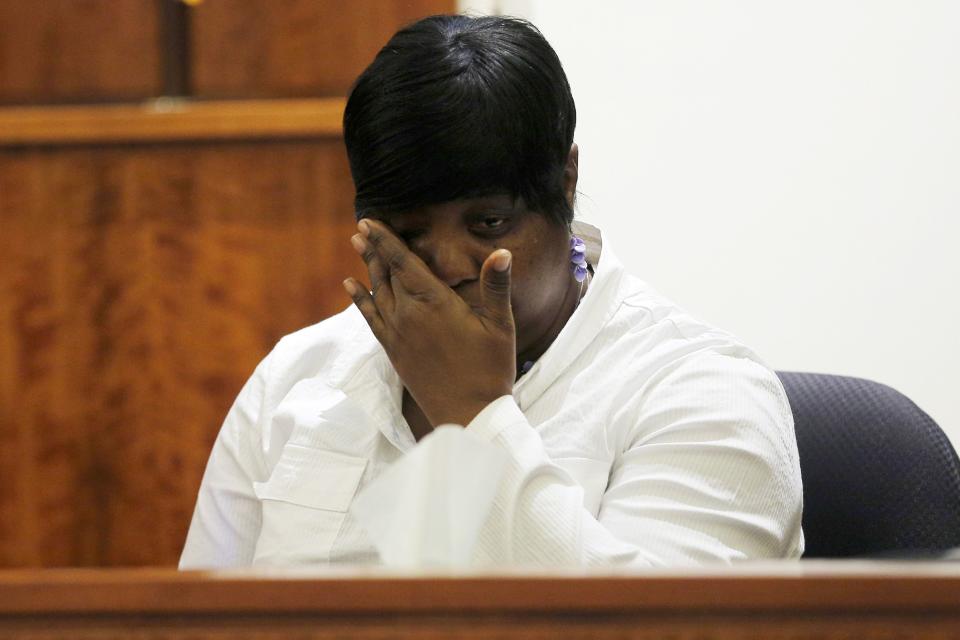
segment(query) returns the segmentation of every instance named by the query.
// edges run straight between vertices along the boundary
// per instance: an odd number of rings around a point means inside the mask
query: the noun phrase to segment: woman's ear
[[[564,170],[564,191],[567,201],[572,209],[574,203],[578,177],[578,162],[579,150],[577,144],[573,143],[570,149]]]

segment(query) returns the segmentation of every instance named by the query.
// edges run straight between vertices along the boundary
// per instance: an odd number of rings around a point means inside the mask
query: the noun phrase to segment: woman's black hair
[[[569,226],[574,214],[564,194],[564,169],[573,140],[576,112],[569,85],[557,55],[537,28],[523,19],[442,15],[423,19],[397,32],[355,82],[344,113],[344,137],[356,191],[355,206],[358,219],[373,213],[396,213],[446,201],[501,193],[523,198],[528,209],[540,212],[557,223]]]

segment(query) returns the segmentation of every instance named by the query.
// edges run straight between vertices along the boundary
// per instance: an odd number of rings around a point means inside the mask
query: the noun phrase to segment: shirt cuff
[[[526,418],[515,401],[512,395],[504,395],[490,403],[479,413],[473,419],[466,427],[467,430],[485,441],[492,441],[499,435],[501,431],[509,425],[526,422]]]

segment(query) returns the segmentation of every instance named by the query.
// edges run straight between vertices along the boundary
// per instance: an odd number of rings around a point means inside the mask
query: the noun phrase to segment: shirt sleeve
[[[751,558],[799,557],[803,547],[801,528],[802,493],[791,410],[774,372],[749,359],[710,353],[687,358],[655,376],[614,419],[630,424],[622,449],[614,462],[597,517],[583,507],[581,490],[562,469],[552,463],[541,440],[511,396],[505,396],[487,406],[466,429],[506,451],[508,461],[486,523],[479,534],[476,557],[479,563],[538,565],[668,565],[725,562]]]
[[[251,564],[261,526],[261,506],[253,491],[254,476],[262,465],[258,452],[257,424],[261,411],[266,384],[269,356],[258,367],[243,388],[228,413],[212,449],[200,487],[196,504],[179,564],[180,570],[233,567]]]

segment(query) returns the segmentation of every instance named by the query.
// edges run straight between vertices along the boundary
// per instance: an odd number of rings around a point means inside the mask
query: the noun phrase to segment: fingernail
[[[493,267],[496,271],[503,272],[507,270],[510,266],[512,257],[511,253],[507,250],[500,250],[494,258]]]
[[[358,230],[362,233],[364,237],[368,236],[370,231],[369,226],[366,220],[361,220],[358,224]]]
[[[345,289],[351,297],[356,296],[357,292],[356,285],[349,279],[343,280],[343,285]]]
[[[365,242],[359,234],[355,234],[349,239],[353,247],[359,254],[363,254],[366,248]]]

